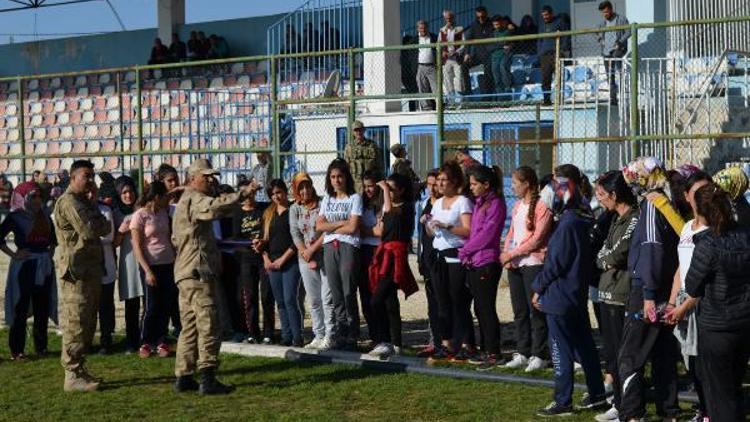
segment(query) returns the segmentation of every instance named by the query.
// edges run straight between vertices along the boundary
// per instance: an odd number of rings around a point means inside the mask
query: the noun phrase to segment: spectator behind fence
[[[206,59],[209,53],[211,45],[209,40],[206,37],[204,31],[198,31],[198,38],[197,49],[199,59]]]
[[[229,57],[229,48],[228,44],[224,38],[215,34],[211,34],[209,38],[209,43],[210,47],[208,53],[208,59],[221,59]]]
[[[440,30],[439,36],[442,43],[448,43],[448,46],[442,48],[443,71],[443,79],[444,91],[448,101],[460,102],[458,96],[464,91],[463,86],[463,76],[461,64],[464,45],[455,45],[451,43],[463,40],[464,34],[464,28],[461,26],[455,26],[455,12],[446,9],[443,13],[445,24]]]
[[[552,77],[555,68],[556,52],[556,38],[551,37],[539,39],[537,49],[541,68],[542,78],[542,87],[544,98],[544,105],[551,105],[551,89]],[[546,34],[567,31],[570,29],[560,17],[554,15],[553,10],[550,6],[543,6],[541,14],[543,21],[543,25],[540,29],[540,34]],[[569,36],[560,38],[560,58],[570,57],[571,49],[571,40]]]
[[[191,31],[190,38],[187,43],[187,58],[190,60],[200,60],[201,58],[199,53],[200,49],[200,42],[198,38],[198,34],[197,31]]]
[[[337,50],[341,47],[340,40],[340,32],[338,29],[331,27],[329,20],[321,23],[319,36],[320,36],[318,44],[321,50]]]
[[[418,57],[419,51],[416,49],[405,49],[400,51],[401,78],[402,86],[402,93],[407,94],[414,94],[419,92],[419,88],[417,83]],[[411,35],[404,35],[402,42],[403,45],[411,45],[417,43],[417,38]],[[413,100],[409,102],[409,111],[417,111],[417,102]]]
[[[463,63],[463,85],[465,94],[471,94],[470,69],[479,65],[483,65],[483,76],[479,80],[479,89],[481,94],[488,94],[492,93],[494,85],[492,78],[492,72],[490,58],[491,46],[487,44],[469,46],[464,56]],[[488,16],[487,10],[484,6],[480,6],[475,9],[476,20],[468,29],[464,37],[467,40],[474,40],[492,38],[494,30]]]
[[[498,96],[498,100],[502,100],[501,95],[509,92],[512,87],[512,80],[510,71],[511,57],[511,44],[503,40],[494,46],[491,55],[492,72],[495,85],[494,91]],[[509,18],[497,15],[492,18],[492,23],[494,30],[494,36],[502,39],[513,34],[510,27],[511,25]]]
[[[432,48],[420,48],[418,55],[418,65],[416,77],[419,93],[433,93],[438,90],[436,72],[435,50]],[[418,44],[422,45],[431,44],[437,42],[437,36],[428,30],[428,22],[421,20],[417,22]],[[420,106],[422,110],[435,110],[435,100],[420,100]]]
[[[169,49],[169,54],[171,62],[180,62],[186,60],[187,58],[186,44],[180,40],[178,33],[172,33],[172,40]]]
[[[522,19],[520,25],[517,29],[515,35],[536,35],[538,32],[538,28],[534,20],[531,15],[525,15]],[[536,40],[530,39],[532,40],[519,41],[515,51],[521,54],[536,54],[537,52]]]
[[[153,45],[148,63],[149,65],[158,64],[164,64],[168,62],[169,58],[169,51],[166,46],[165,47],[160,38],[156,38]]]
[[[10,329],[8,336],[10,353],[13,360],[23,360],[27,331],[27,321],[31,307],[34,317],[33,339],[36,353],[40,358],[47,355],[47,327],[49,318],[57,319],[57,289],[53,271],[51,248],[55,244],[55,239],[50,218],[42,203],[39,189],[34,182],[24,182],[13,193],[12,211],[0,226],[0,250],[11,258],[7,274],[5,320]],[[6,239],[12,233],[16,251],[9,248]]]
[[[617,93],[618,87],[616,83],[615,76],[622,68],[622,63],[619,59],[625,56],[627,49],[627,43],[631,34],[629,29],[620,29],[622,30],[604,32],[598,33],[598,40],[601,46],[604,59],[605,70],[609,81],[609,87],[610,103],[613,105],[617,104]],[[604,19],[599,26],[600,29],[607,29],[608,27],[629,25],[629,23],[626,17],[614,12],[612,3],[609,1],[603,1],[598,7],[601,12]]]

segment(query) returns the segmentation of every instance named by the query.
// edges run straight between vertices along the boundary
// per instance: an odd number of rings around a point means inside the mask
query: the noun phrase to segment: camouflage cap
[[[405,154],[406,152],[404,145],[398,143],[396,144],[395,144],[390,147],[390,151],[394,156],[399,157]]]
[[[365,125],[359,120],[355,120],[352,125],[352,130],[363,129],[365,128]]]
[[[190,166],[188,172],[189,170],[190,175],[195,175],[199,174],[206,175],[219,175],[220,173],[216,170],[214,170],[210,161],[206,159],[198,159],[193,162]]]

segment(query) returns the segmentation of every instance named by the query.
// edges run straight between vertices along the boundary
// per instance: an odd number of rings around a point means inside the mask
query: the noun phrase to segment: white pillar
[[[185,25],[185,0],[158,0],[157,10],[158,30],[158,36],[166,46],[170,46],[172,33],[175,32],[177,25]]]
[[[362,26],[364,47],[378,47],[401,44],[400,0],[363,0]],[[400,54],[398,50],[388,52],[370,52],[364,53],[364,73],[365,95],[399,94],[401,90],[401,70],[399,60]],[[371,112],[401,111],[400,101],[391,101],[368,105]]]

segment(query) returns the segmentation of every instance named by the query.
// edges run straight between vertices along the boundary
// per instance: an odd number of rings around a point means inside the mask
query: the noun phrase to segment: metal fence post
[[[26,149],[25,118],[24,101],[23,97],[24,93],[23,86],[23,80],[19,75],[17,78],[17,97],[20,132],[21,156],[21,176],[22,174],[21,182],[26,181],[27,170],[26,167]]]
[[[555,87],[549,95],[554,100],[553,107],[553,132],[552,155],[552,173],[557,166],[558,160],[558,143],[560,127],[560,103],[561,99],[559,94],[561,90],[560,85],[562,79],[560,76],[561,70],[560,65],[561,53],[560,48],[561,40],[559,34],[555,40]]]
[[[138,177],[139,192],[144,192],[144,185],[145,187],[144,178],[145,178],[144,171],[143,139],[142,129],[143,127],[142,102],[141,71],[141,69],[137,64],[135,70],[136,98],[137,135]]]
[[[631,24],[630,51],[631,56],[630,99],[630,124],[631,146],[631,159],[636,158],[639,154],[639,146],[636,138],[639,133],[639,101],[638,66],[638,24]]]
[[[349,72],[349,106],[347,122],[347,129],[345,142],[348,143],[352,139],[353,135],[352,129],[353,123],[356,118],[356,85],[355,68],[354,70],[355,62],[353,48],[348,48],[347,57]]]
[[[445,152],[443,146],[445,137],[444,116],[444,104],[443,81],[442,45],[438,39],[435,55],[436,75],[436,83],[438,92],[435,94],[437,127],[437,140],[439,151],[439,160],[438,167],[444,160],[444,156]]]
[[[270,80],[271,88],[270,93],[271,97],[272,119],[272,135],[271,139],[273,151],[273,173],[275,178],[281,178],[281,157],[280,140],[281,142],[279,116],[277,100],[278,100],[277,77],[277,67],[275,57],[271,57],[269,66],[270,72]]]

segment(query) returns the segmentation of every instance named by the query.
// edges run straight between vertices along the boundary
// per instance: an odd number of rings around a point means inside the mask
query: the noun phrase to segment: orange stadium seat
[[[0,129],[0,143],[2,143],[2,145],[6,145],[4,144],[7,140],[7,131],[5,130]]]
[[[56,115],[52,113],[50,113],[44,115],[44,120],[43,125],[46,126],[51,126],[55,124],[56,120]]]
[[[4,128],[6,125],[6,119],[4,117],[0,117],[0,129]]]
[[[41,99],[46,100],[52,99],[53,95],[53,91],[49,90],[45,90],[41,91]]]
[[[5,159],[0,159],[0,172],[5,172],[8,170],[9,164],[9,160]]]
[[[73,124],[77,124],[81,122],[82,117],[82,113],[77,111],[75,112],[70,113],[70,122]]]
[[[64,92],[66,97],[75,97],[77,93],[77,89],[74,87],[67,87],[69,88],[65,88]]]
[[[44,101],[42,104],[42,113],[47,114],[52,113],[54,110],[54,103],[50,101]]]
[[[115,140],[110,139],[103,141],[102,147],[102,151],[105,152],[111,152],[115,151],[117,145]]]
[[[84,134],[85,138],[90,139],[95,139],[99,137],[99,134],[98,127],[94,125],[87,125],[89,126],[85,126],[85,132]]]
[[[49,158],[48,160],[47,158],[47,163],[46,170],[54,173],[55,172],[59,171],[61,162],[62,161],[58,158]]]
[[[106,159],[104,166],[104,170],[111,171],[116,169],[119,165],[119,157],[115,156],[111,156]]]
[[[208,81],[204,78],[197,78],[194,82],[194,87],[197,88],[207,88],[208,86]]]
[[[58,154],[60,151],[60,144],[57,142],[50,142],[48,143],[47,152],[50,154]],[[52,128],[55,129],[57,128]]]
[[[176,79],[169,79],[167,82],[167,89],[172,90],[180,89],[179,88],[180,84],[180,80]]]
[[[73,147],[71,152],[74,154],[80,154],[85,152],[86,148],[86,142],[82,141],[77,141],[73,142]]]
[[[94,101],[94,109],[97,110],[103,110],[107,108],[107,98],[103,97],[96,97]]]
[[[85,126],[79,125],[73,127],[73,138],[77,140],[83,139],[85,135]],[[75,149],[75,144],[74,147],[74,152],[76,152]],[[81,151],[76,151],[79,152],[83,152]],[[86,144],[81,144],[84,145]]]

